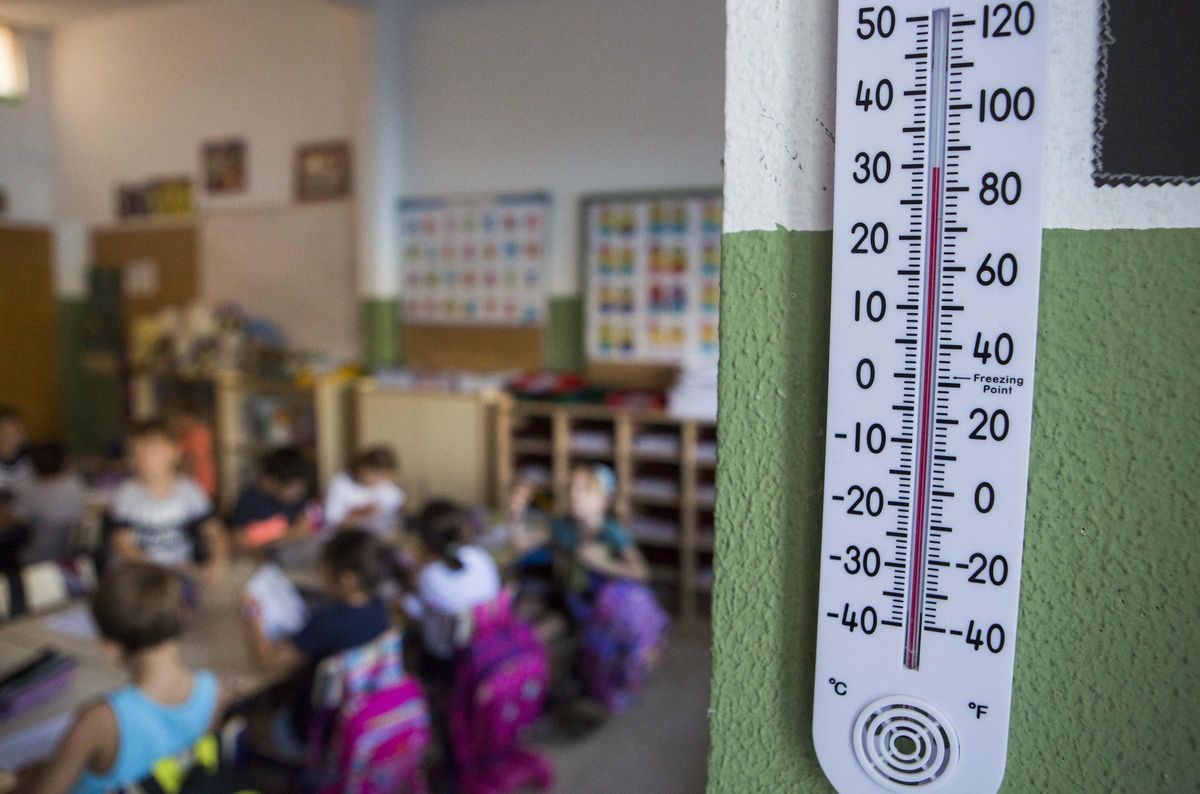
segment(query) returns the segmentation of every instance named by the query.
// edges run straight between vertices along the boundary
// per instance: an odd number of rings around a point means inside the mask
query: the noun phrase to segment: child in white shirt
[[[469,627],[469,615],[474,608],[498,598],[501,590],[500,573],[490,554],[480,547],[466,544],[470,531],[467,513],[452,502],[432,499],[422,510],[417,521],[422,544],[421,567],[417,577],[416,597],[407,604],[409,615],[421,622],[424,654],[421,667],[427,671],[447,667],[458,647],[466,637],[461,636],[464,626]]]
[[[397,464],[394,452],[387,447],[379,446],[365,450],[354,457],[348,472],[339,473],[330,484],[325,503],[325,520],[328,526],[340,529],[352,527],[364,528],[381,537],[392,536],[402,525],[401,510],[405,501],[404,493],[395,483]]]

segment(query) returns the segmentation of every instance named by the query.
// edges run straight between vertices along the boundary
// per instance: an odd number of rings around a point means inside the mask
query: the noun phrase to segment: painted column
[[[404,81],[403,40],[406,10],[405,0],[380,0],[365,21],[373,27],[368,38],[372,45],[364,56],[368,87],[360,104],[360,129],[356,162],[356,180],[358,187],[358,283],[361,302],[363,364],[370,369],[397,365],[402,360],[399,252],[398,243],[397,203],[403,191],[403,91]]]
[[[1005,791],[1179,790],[1194,783],[1200,730],[1188,706],[1200,700],[1200,670],[1190,662],[1200,641],[1200,548],[1195,540],[1200,439],[1200,277],[1200,187],[1095,188],[1091,181],[1091,137],[1099,11],[1092,0],[1053,0],[1043,258],[1034,429],[1012,722]],[[722,298],[717,544],[709,791],[716,792],[829,792],[813,752],[811,717],[824,441],[831,245],[835,0],[728,0],[725,229]]]

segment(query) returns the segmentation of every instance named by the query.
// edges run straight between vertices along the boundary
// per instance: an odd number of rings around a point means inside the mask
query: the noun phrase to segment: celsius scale
[[[1001,784],[1006,757],[1027,483],[1041,243],[1041,195],[1049,0],[983,3],[976,0],[896,0],[890,4],[842,0],[839,5],[835,202],[828,416],[813,738],[823,771],[841,794],[886,791],[995,792]]]

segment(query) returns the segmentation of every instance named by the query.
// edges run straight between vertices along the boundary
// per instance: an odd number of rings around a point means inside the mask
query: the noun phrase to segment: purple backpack
[[[427,705],[419,682],[404,672],[401,659],[401,634],[393,629],[367,645],[346,652],[321,664],[314,689],[315,713],[309,739],[310,768],[318,771],[317,790],[322,794],[424,794],[428,791],[422,764],[431,738]]]
[[[613,581],[604,585],[597,595],[581,634],[579,665],[583,684],[588,694],[614,713],[622,711],[629,707],[646,682],[661,655],[669,625],[669,618],[647,586],[629,581]]]
[[[471,643],[457,656],[454,692],[449,711],[449,732],[452,752],[459,771],[459,784],[465,794],[507,794],[528,788],[547,789],[553,784],[553,773],[547,759],[519,747],[523,732],[540,717],[549,685],[549,663],[546,648],[532,628],[511,616],[511,595],[506,591],[496,600],[474,610],[474,635]]]

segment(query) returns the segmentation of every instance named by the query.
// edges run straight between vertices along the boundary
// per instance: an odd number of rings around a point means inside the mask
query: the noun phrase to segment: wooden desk
[[[0,627],[0,668],[7,669],[26,661],[48,645],[73,656],[79,664],[69,689],[31,712],[14,719],[0,721],[0,769],[9,771],[44,759],[53,751],[58,739],[69,724],[69,716],[81,706],[126,683],[127,676],[118,663],[105,653],[99,640],[58,632],[46,624],[46,616],[28,616]],[[206,594],[181,642],[182,657],[194,669],[204,668],[214,671],[241,693],[250,694],[273,683],[254,667],[248,655],[238,606],[242,590],[252,571],[251,564],[240,562],[234,564],[220,587]],[[77,603],[61,611],[87,609],[86,604]]]

